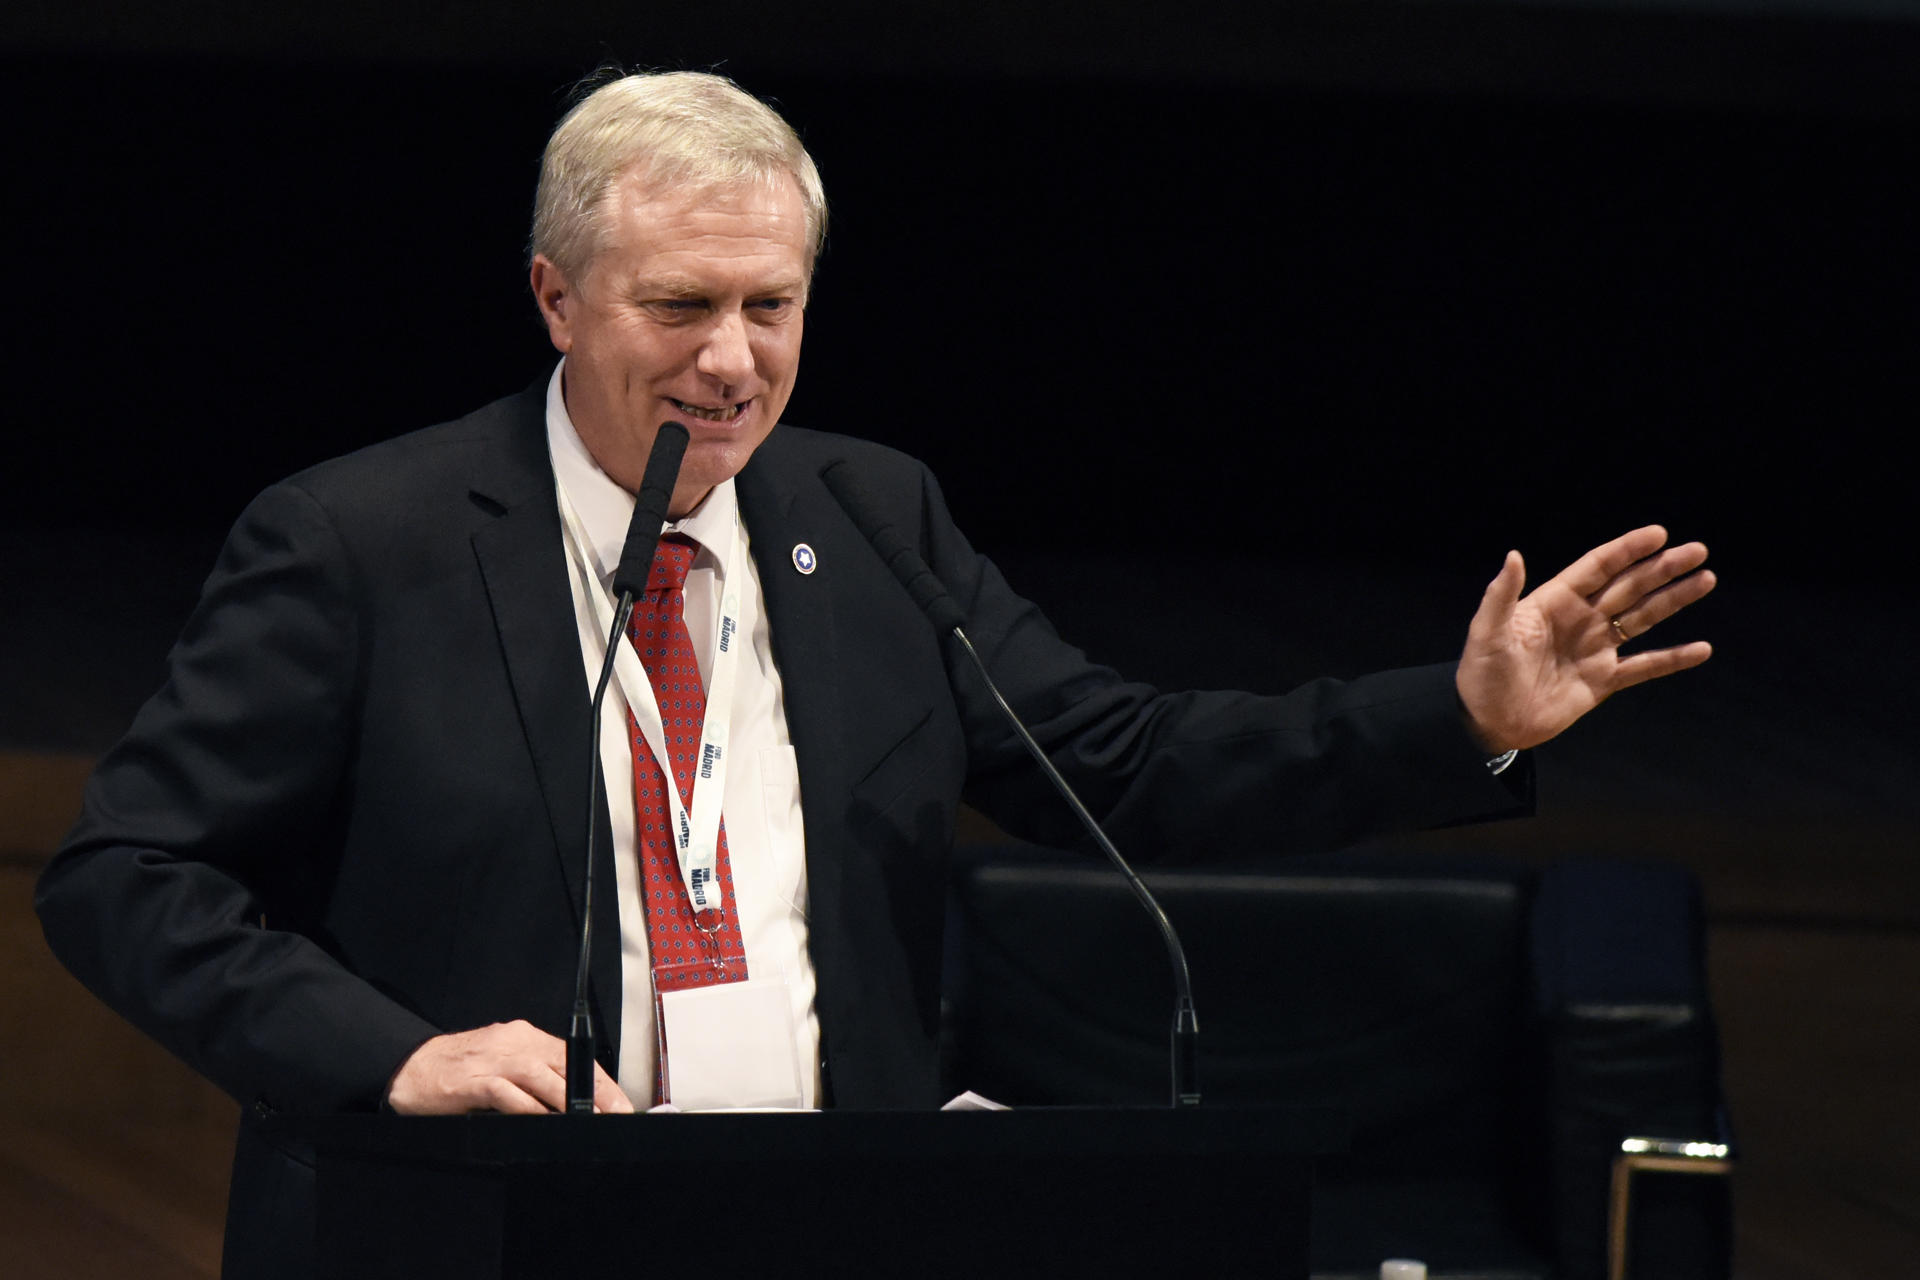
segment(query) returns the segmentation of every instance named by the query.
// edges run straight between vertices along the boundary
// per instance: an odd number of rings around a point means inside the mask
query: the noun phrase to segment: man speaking
[[[989,699],[835,497],[851,485],[907,538],[969,617],[968,632],[1016,711],[1123,847],[1200,860],[1224,848],[1328,848],[1374,832],[1512,811],[1524,790],[1510,754],[1549,739],[1617,689],[1704,662],[1705,643],[1621,655],[1617,648],[1712,589],[1704,548],[1644,527],[1596,549],[1527,596],[1517,552],[1485,591],[1458,664],[1308,685],[1287,696],[1156,692],[1088,662],[968,546],[922,466],[875,444],[778,425],[797,375],[810,277],[827,213],[815,165],[783,119],[720,77],[679,73],[624,77],[584,98],[548,142],[537,199],[529,279],[560,361],[549,380],[465,417],[316,467],[262,493],[237,522],[157,693],[90,782],[81,819],[40,883],[38,905],[51,945],[89,988],[247,1105],[230,1213],[228,1275],[267,1273],[311,1245],[311,1171],[252,1125],[270,1111],[543,1112],[560,1109],[588,824],[602,831],[589,985],[601,1035],[595,1106],[606,1112],[656,1104],[892,1108],[933,1105],[945,863],[963,798],[1023,837],[1068,844],[1075,834]],[[689,435],[660,544],[619,653],[596,746],[605,785],[592,791],[589,697],[605,656],[615,571],[656,434],[670,421]]]

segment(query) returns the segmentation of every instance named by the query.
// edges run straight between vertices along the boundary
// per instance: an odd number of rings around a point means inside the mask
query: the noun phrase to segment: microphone
[[[567,1114],[593,1114],[595,1039],[588,994],[597,824],[593,818],[599,803],[602,775],[599,741],[601,709],[637,595],[643,593],[690,435],[685,425],[669,420],[658,427],[648,458],[613,583],[618,599],[606,647],[606,654],[591,701],[589,750],[588,831],[582,899],[580,937],[572,1013],[567,1040],[566,1108]]]
[[[689,432],[683,424],[669,420],[660,424],[651,448],[620,559],[612,579],[612,590],[617,597],[630,597],[643,593],[689,438]]]
[[[843,462],[835,462],[821,473],[821,479],[847,515],[937,629],[956,638],[1020,741],[1105,855],[1127,881],[1129,888],[1156,924],[1166,945],[1177,994],[1171,1038],[1172,1107],[1197,1106],[1200,1102],[1197,1080],[1197,1024],[1186,954],[1166,913],[1043,751],[998,688],[964,630],[965,613],[909,541],[893,528],[875,497]]]

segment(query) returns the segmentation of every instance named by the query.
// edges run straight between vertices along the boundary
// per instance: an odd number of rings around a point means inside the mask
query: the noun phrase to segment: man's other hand
[[[1502,570],[1489,585],[1471,624],[1455,681],[1473,733],[1490,754],[1531,747],[1552,738],[1617,690],[1699,665],[1712,654],[1704,641],[1622,654],[1619,648],[1714,589],[1715,574],[1701,568],[1708,551],[1698,542],[1665,549],[1667,531],[1656,525],[1639,528],[1591,551],[1523,598],[1526,568],[1518,551],[1509,552]]]
[[[387,1101],[396,1113],[412,1115],[449,1114],[484,1111],[520,1114],[542,1114],[566,1109],[566,1042],[522,1020],[437,1036],[425,1042],[402,1064],[389,1086]],[[618,1085],[596,1063],[594,1097],[596,1113],[632,1113],[633,1105]]]

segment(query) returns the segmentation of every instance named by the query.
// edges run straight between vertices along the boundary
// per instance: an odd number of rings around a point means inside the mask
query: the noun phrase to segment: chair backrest
[[[1190,871],[1147,876],[1187,947],[1201,1029],[1200,1086],[1211,1101],[1318,1103],[1348,1108],[1356,1124],[1353,1151],[1340,1168],[1508,1168],[1518,1127],[1540,1121],[1528,1024],[1527,954],[1532,872],[1509,865],[1358,855],[1294,860],[1272,872]],[[957,879],[949,983],[953,1017],[953,1083],[1014,1104],[1155,1103],[1168,1098],[1173,987],[1165,948],[1123,881],[1106,866],[1015,847],[969,863]]]
[[[1570,859],[1550,864],[1375,851],[1287,859],[1266,869],[1163,872],[1146,877],[1187,945],[1200,1027],[1200,1089],[1206,1101],[1342,1106],[1354,1120],[1350,1152],[1320,1161],[1315,1203],[1315,1270],[1348,1270],[1399,1252],[1505,1275],[1604,1275],[1607,1177],[1621,1138],[1631,1133],[1707,1136],[1721,1128],[1717,1054],[1705,986],[1698,886],[1678,867],[1618,860]],[[948,928],[946,1062],[950,1083],[1014,1105],[1153,1104],[1169,1100],[1173,986],[1164,945],[1122,879],[1103,864],[1008,844],[962,851]],[[1686,1187],[1648,1205],[1661,1224],[1663,1276],[1725,1276],[1731,1246],[1725,1189]]]

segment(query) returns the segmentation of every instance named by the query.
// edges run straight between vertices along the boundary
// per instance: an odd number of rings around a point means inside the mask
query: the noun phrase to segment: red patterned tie
[[[649,951],[656,999],[656,1025],[665,1028],[658,1011],[658,993],[742,980],[748,975],[738,922],[724,821],[719,828],[716,872],[719,907],[695,913],[688,896],[671,833],[672,820],[661,769],[630,711],[627,720],[633,749],[636,820]],[[648,673],[663,723],[665,748],[682,802],[690,811],[706,700],[691,639],[684,621],[684,586],[696,552],[692,542],[671,534],[660,541],[645,592],[636,603],[627,633]],[[662,1029],[655,1101],[666,1102],[667,1048]]]

